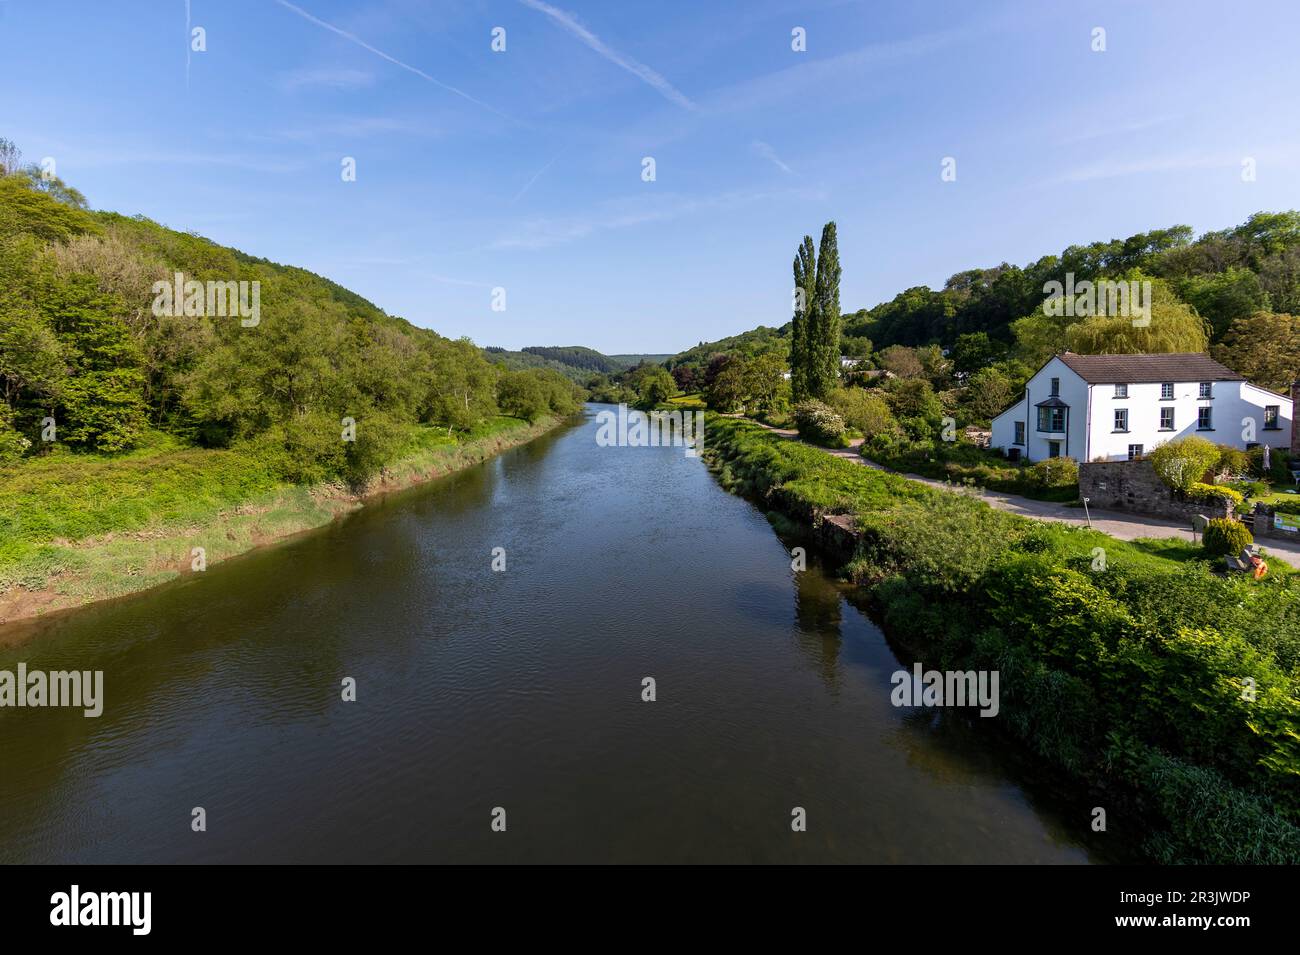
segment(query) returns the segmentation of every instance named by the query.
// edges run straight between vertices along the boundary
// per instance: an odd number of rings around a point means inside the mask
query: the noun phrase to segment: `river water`
[[[889,674],[910,667],[817,563],[793,573],[789,548],[755,506],[720,489],[702,463],[677,448],[599,448],[590,405],[584,419],[467,471],[382,500],[323,530],[235,559],[140,596],[93,607],[37,625],[31,639],[0,651],[0,668],[103,670],[105,704],[99,719],[68,709],[0,709],[0,862],[998,862],[1090,862],[1088,808],[1044,787],[993,728],[968,712],[894,708]],[[356,680],[356,702],[342,701],[343,679]],[[791,831],[794,807],[806,813],[806,832]],[[205,811],[206,831],[192,831],[194,807]],[[505,571],[492,570],[494,547],[505,549]],[[641,700],[646,677],[655,680],[655,702]],[[505,832],[491,827],[497,808],[504,810]]]

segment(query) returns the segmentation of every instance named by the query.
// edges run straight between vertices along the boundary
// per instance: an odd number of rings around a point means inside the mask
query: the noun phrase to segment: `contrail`
[[[668,100],[688,110],[697,110],[696,105],[672,85],[667,79],[649,67],[612,49],[571,15],[540,0],[519,0],[525,5],[546,15],[603,57],[636,76],[663,95]]]
[[[532,186],[542,174],[546,172],[562,154],[563,150],[557,154],[534,174],[523,187],[514,197],[511,201],[512,204],[520,199]]]
[[[399,60],[367,43],[356,36],[344,30],[318,18],[287,0],[274,0],[278,4],[305,19],[342,37],[389,62],[420,77],[425,80],[505,119],[514,122],[513,118],[457,88],[442,82],[423,71]]]

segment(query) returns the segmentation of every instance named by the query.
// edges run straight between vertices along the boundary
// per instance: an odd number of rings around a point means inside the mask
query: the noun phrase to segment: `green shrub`
[[[1025,470],[1024,478],[1032,486],[1039,489],[1056,488],[1064,488],[1077,485],[1079,477],[1078,465],[1074,458],[1066,457],[1058,457],[1045,459],[1034,463]]]
[[[1208,440],[1195,436],[1188,436],[1165,443],[1156,448],[1148,457],[1156,473],[1168,487],[1185,494],[1195,484],[1200,482],[1219,463],[1220,449]]]
[[[1230,487],[1200,483],[1194,483],[1186,494],[1187,500],[1211,504],[1221,507],[1229,505],[1233,507],[1243,502],[1242,494]]]
[[[1265,482],[1259,481],[1255,481],[1247,483],[1243,490],[1243,498],[1247,497],[1256,499],[1265,498],[1271,494],[1271,486]]]
[[[897,435],[900,429],[893,413],[883,398],[879,395],[861,388],[838,388],[827,397],[827,404],[842,417],[846,425],[859,431],[868,439],[881,435]]]
[[[808,400],[797,405],[794,411],[794,420],[801,437],[815,443],[830,446],[842,446],[846,427],[843,418],[826,404],[815,400]]]
[[[1251,468],[1251,460],[1248,453],[1240,449],[1225,445],[1218,445],[1219,458],[1215,467],[1216,473],[1237,476],[1243,476],[1249,473]]]
[[[1263,479],[1281,483],[1290,483],[1291,479],[1289,474],[1290,456],[1288,451],[1280,449],[1272,449],[1270,453],[1270,467],[1266,473],[1263,464],[1264,446],[1258,446],[1246,452],[1251,462],[1251,473]]]
[[[1220,556],[1239,553],[1245,546],[1253,543],[1253,537],[1248,529],[1240,522],[1230,518],[1217,518],[1209,521],[1203,533],[1202,541],[1205,552],[1210,556]]]

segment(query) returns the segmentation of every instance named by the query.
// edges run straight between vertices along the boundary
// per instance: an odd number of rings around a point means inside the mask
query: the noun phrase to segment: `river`
[[[153,591],[37,623],[29,640],[0,651],[0,668],[103,670],[105,709],[97,719],[73,709],[0,709],[0,862],[849,862],[1062,863],[1098,861],[1088,847],[1088,809],[1043,786],[992,726],[965,711],[894,708],[889,674],[910,666],[817,562],[795,574],[788,548],[755,505],[721,490],[701,462],[677,448],[598,447],[590,405],[583,420],[465,471],[381,500],[325,529],[237,558]],[[806,813],[806,832],[791,831],[794,807]],[[356,702],[341,699],[344,678],[356,680]],[[194,808],[203,808],[207,831],[192,831]],[[505,571],[492,570],[494,548],[504,548]],[[646,677],[654,679],[655,701],[641,700]],[[496,808],[504,810],[505,832],[492,829]]]

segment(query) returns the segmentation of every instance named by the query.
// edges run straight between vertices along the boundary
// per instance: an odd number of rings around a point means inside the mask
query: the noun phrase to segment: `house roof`
[[[1085,381],[1092,384],[1105,383],[1140,383],[1206,381],[1245,381],[1244,377],[1204,354],[1198,353],[1154,354],[1119,354],[1085,355],[1065,352],[1056,356]]]

